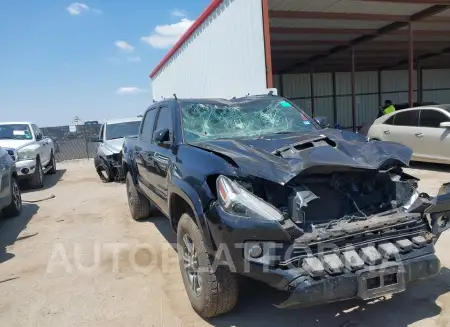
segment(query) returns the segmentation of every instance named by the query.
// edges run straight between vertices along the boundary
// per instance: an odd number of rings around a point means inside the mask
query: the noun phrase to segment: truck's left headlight
[[[28,147],[26,147],[19,150],[18,151],[18,160],[31,160],[36,158],[36,152],[34,148]]]
[[[268,203],[253,194],[237,183],[226,177],[221,175],[217,179],[216,183],[219,202],[222,208],[227,212],[234,215],[251,218],[260,218],[275,221],[279,221],[283,220],[283,216],[280,211]]]

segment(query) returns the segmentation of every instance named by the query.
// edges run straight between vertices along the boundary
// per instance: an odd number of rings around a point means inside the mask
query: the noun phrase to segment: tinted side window
[[[170,133],[170,139],[172,140],[173,131],[172,112],[171,108],[167,107],[161,107],[157,123],[155,130],[157,130],[165,128],[169,129]]]
[[[147,142],[151,143],[153,133],[153,129],[156,116],[157,112],[157,108],[152,108],[154,109],[149,110],[145,116],[142,124],[141,131],[141,140]]]
[[[394,122],[396,115],[394,115],[392,116],[383,123],[389,125],[394,125]]]
[[[402,111],[395,114],[394,125],[401,126],[417,126],[418,124],[418,110],[414,110],[410,111]]]
[[[32,127],[32,128],[36,138],[38,137],[38,135],[42,136],[42,133],[38,127],[34,124],[30,126]]]
[[[446,115],[436,110],[435,110],[429,109],[431,110],[421,110],[420,117],[420,126],[427,127],[433,127],[438,128],[440,124],[440,123],[445,122],[450,120]]]

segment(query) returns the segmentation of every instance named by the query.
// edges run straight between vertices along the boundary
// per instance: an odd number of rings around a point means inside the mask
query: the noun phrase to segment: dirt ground
[[[16,219],[3,219],[0,223],[0,326],[10,327],[17,326],[94,326],[98,327],[109,326],[224,326],[248,327],[283,326],[397,326],[450,326],[450,256],[450,234],[444,235],[438,243],[437,252],[444,266],[440,275],[409,285],[407,291],[390,299],[368,303],[352,301],[299,310],[279,310],[272,305],[282,302],[287,295],[250,280],[242,292],[237,308],[230,314],[207,321],[202,320],[192,310],[184,290],[173,247],[175,237],[166,218],[155,217],[143,222],[134,222],[129,216],[124,184],[102,184],[94,172],[92,160],[59,163],[57,175],[47,177],[45,188],[38,191],[24,191],[24,213]],[[418,165],[409,171],[421,178],[421,190],[434,195],[442,182],[450,181],[450,169],[432,165]],[[53,193],[55,198],[33,203],[33,201],[46,198]]]

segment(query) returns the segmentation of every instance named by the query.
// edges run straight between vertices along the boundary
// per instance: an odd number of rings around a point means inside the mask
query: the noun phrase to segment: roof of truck
[[[20,124],[30,125],[34,123],[29,122],[17,121],[13,121],[11,122],[0,122],[0,125],[5,125]]]
[[[105,121],[106,124],[113,124],[124,123],[128,122],[141,121],[142,119],[142,117],[135,116],[135,117],[122,118],[114,119],[110,119]]]

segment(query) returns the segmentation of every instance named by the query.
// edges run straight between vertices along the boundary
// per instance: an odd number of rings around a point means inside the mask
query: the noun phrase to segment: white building
[[[276,87],[279,94],[291,99],[307,112],[316,116],[327,116],[331,123],[338,123],[343,126],[361,125],[377,115],[379,106],[388,98],[395,104],[418,102],[450,103],[450,5],[432,5],[433,1],[422,1],[346,0],[214,0],[151,74],[154,99],[172,97],[175,92],[178,97],[216,97],[227,98],[266,93],[268,88]]]

